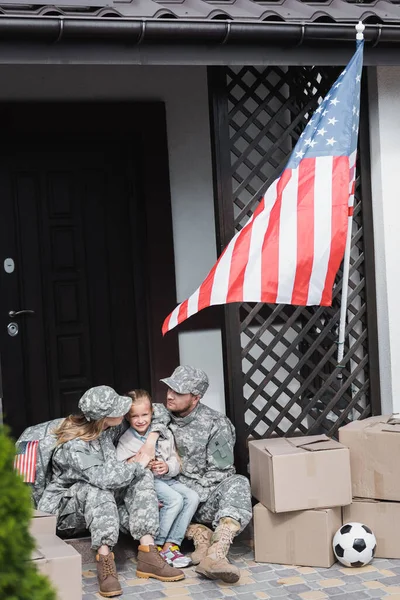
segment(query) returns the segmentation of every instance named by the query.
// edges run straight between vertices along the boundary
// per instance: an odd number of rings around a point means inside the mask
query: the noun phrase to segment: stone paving
[[[194,567],[185,569],[186,579],[176,583],[162,583],[155,580],[145,580],[137,578],[134,557],[117,565],[123,590],[122,600],[158,600],[164,598],[171,600],[207,600],[223,598],[236,598],[240,600],[258,600],[262,599],[279,600],[330,600],[367,600],[371,598],[386,598],[390,600],[400,600],[400,560],[375,559],[371,564],[363,568],[344,568],[338,562],[330,568],[314,568],[255,563],[251,541],[236,541],[231,549],[230,558],[241,570],[242,574],[240,581],[235,585],[211,581],[195,573]],[[83,600],[97,600],[102,597],[97,593],[96,564],[89,564],[83,566]]]

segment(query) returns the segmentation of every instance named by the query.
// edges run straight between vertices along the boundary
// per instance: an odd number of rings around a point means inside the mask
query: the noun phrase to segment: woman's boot
[[[114,553],[110,552],[108,555],[98,554],[96,555],[97,567],[97,573],[99,585],[99,591],[100,595],[107,598],[117,596],[122,594],[122,590],[119,582],[114,559]]]

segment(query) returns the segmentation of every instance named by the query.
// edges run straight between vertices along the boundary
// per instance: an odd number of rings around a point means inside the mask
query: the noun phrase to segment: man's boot
[[[200,524],[190,524],[186,532],[186,537],[194,542],[195,550],[191,555],[191,560],[194,565],[198,565],[207,555],[207,551],[211,544],[211,538],[214,532],[204,525]]]
[[[240,577],[240,570],[228,561],[227,556],[229,549],[235,535],[240,529],[240,524],[235,520],[229,517],[223,517],[220,521],[211,538],[211,545],[207,551],[207,555],[196,568],[196,572],[202,574],[211,579],[220,579],[227,583],[236,583]]]
[[[159,580],[168,582],[181,580],[185,578],[184,574],[181,570],[171,566],[162,558],[158,551],[157,546],[153,545],[139,545],[138,549],[137,564],[137,576],[141,578],[149,578],[151,577]]]
[[[117,596],[122,594],[122,590],[119,582],[114,559],[114,553],[110,552],[108,555],[98,554],[96,555],[97,567],[97,574],[99,585],[99,591],[100,595],[107,598]]]

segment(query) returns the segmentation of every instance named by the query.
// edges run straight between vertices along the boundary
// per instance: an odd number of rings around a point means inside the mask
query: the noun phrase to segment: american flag
[[[23,478],[25,483],[34,483],[36,475],[36,468],[38,448],[38,441],[29,441],[27,442],[20,442],[16,444],[16,454],[14,462],[14,467]]]
[[[165,319],[162,330],[164,334],[197,312],[208,306],[236,302],[261,302],[282,304],[327,306],[331,304],[334,280],[344,255],[349,215],[351,216],[354,197],[355,165],[359,123],[360,91],[363,57],[363,41],[358,40],[356,52],[312,116],[300,137],[281,176],[270,186],[251,218],[230,242],[200,287]]]

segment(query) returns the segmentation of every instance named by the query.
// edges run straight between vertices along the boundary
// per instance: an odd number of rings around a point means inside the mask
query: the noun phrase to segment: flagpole
[[[344,258],[343,265],[343,282],[341,300],[340,314],[338,343],[337,362],[337,368],[341,369],[345,366],[341,364],[344,356],[345,333],[347,312],[347,306],[349,282],[350,260],[351,248],[354,195],[352,194],[351,204],[349,203],[348,225]],[[363,32],[366,28],[361,21],[355,26],[357,33],[355,38],[361,42],[364,38]],[[340,370],[337,375],[337,379],[342,379],[343,377],[342,373]]]

